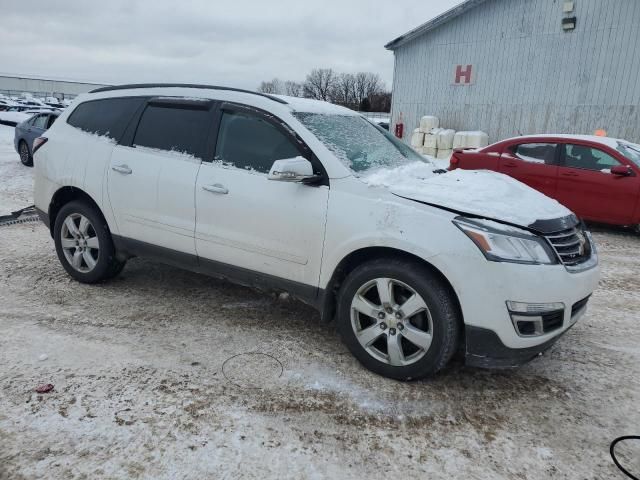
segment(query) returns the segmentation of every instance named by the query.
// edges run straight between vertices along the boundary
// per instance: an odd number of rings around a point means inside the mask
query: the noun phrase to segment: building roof
[[[86,85],[90,85],[103,86],[108,84],[102,83],[78,80],[74,80],[63,78],[48,76],[41,76],[25,74],[16,74],[0,72],[0,77],[4,78],[19,79],[33,80],[48,81],[69,83]]]
[[[389,50],[394,50],[400,46],[427,32],[432,30],[441,25],[455,18],[473,8],[485,2],[487,0],[466,0],[436,17],[419,26],[386,44],[385,48]]]

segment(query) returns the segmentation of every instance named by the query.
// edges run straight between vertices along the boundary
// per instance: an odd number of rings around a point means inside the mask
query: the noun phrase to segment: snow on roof
[[[349,109],[323,101],[282,95],[275,95],[230,87],[190,84],[131,84],[100,88],[92,91],[88,95],[97,95],[105,97],[145,93],[145,91],[162,97],[167,96],[178,96],[191,99],[215,99],[232,100],[249,95],[256,99],[259,104],[266,105],[265,101],[278,104],[293,111],[325,114],[344,115],[359,115],[359,113]]]
[[[513,139],[541,138],[572,140],[578,140],[587,141],[604,145],[614,149],[618,147],[618,142],[622,141],[626,142],[625,140],[608,137],[589,135],[567,134],[540,134],[536,135],[525,135],[517,137]]]
[[[341,115],[359,115],[359,113],[341,106],[318,100],[280,95],[274,95],[275,97],[280,98],[286,101],[288,105],[293,111],[302,112]]]
[[[413,39],[455,18],[473,8],[485,2],[487,0],[467,0],[450,9],[421,25],[386,44],[385,48],[389,50],[393,50]]]

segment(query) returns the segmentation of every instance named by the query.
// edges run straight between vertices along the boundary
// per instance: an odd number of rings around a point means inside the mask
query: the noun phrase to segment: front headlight
[[[544,239],[525,230],[488,220],[458,217],[453,220],[454,224],[464,232],[476,245],[480,249],[487,259],[492,261],[531,264],[553,264],[557,263],[556,257],[550,247]]]

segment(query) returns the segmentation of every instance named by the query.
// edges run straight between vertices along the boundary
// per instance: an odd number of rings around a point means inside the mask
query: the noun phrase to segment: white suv
[[[49,225],[59,259],[68,273],[80,282],[92,283],[109,279],[121,271],[129,257],[142,256],[260,288],[285,291],[320,310],[323,319],[335,319],[344,342],[359,361],[374,372],[397,379],[413,379],[436,373],[459,350],[471,366],[514,367],[544,351],[583,314],[600,275],[593,241],[575,216],[560,204],[506,176],[491,172],[458,170],[445,173],[357,113],[322,102],[210,86],[150,84],[102,88],[80,97],[35,144],[35,202],[43,221]]]

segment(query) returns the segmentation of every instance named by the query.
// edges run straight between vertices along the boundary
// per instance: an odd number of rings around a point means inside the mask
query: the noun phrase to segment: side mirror
[[[625,165],[616,165],[611,168],[610,171],[612,175],[623,176],[631,176],[633,173],[630,167]]]
[[[312,165],[308,160],[300,156],[292,158],[279,160],[274,162],[269,173],[268,178],[270,180],[293,182],[301,182],[315,178]]]

